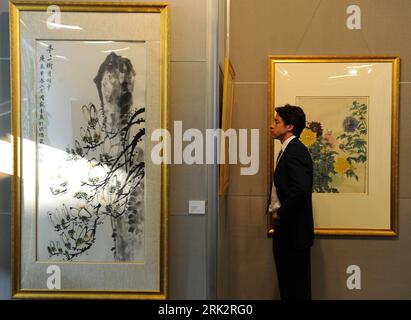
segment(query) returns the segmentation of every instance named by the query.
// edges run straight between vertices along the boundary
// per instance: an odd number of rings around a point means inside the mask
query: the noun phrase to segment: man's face
[[[270,126],[271,136],[275,139],[277,139],[282,140],[282,139],[288,132],[292,132],[293,128],[293,125],[286,125],[281,117],[280,117],[277,112],[276,115],[273,122],[272,122]]]

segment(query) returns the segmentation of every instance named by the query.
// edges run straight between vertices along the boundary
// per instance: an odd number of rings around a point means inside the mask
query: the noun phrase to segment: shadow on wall
[[[0,300],[10,299],[11,292],[10,283],[11,264],[10,249],[10,232],[11,228],[10,223],[10,214],[11,208],[10,204],[11,192],[10,188],[11,178],[11,165],[12,161],[11,157],[10,134],[11,130],[10,115],[10,62],[9,58],[10,54],[9,45],[9,15],[7,11],[0,13],[0,144],[0,195],[2,196],[0,199]],[[7,10],[8,6],[6,6],[0,10]],[[2,150],[3,146],[6,150]],[[5,164],[5,168],[1,167]],[[9,161],[5,160],[7,157]]]
[[[315,239],[314,245],[311,252],[311,271],[312,293],[312,297],[314,300],[318,299],[322,299],[326,296],[325,291],[326,291],[325,280],[324,274],[327,272],[326,268],[325,263],[322,245],[321,241],[318,241],[318,239]]]
[[[0,200],[0,214],[5,213],[11,213],[11,207],[10,199],[11,191],[11,183],[12,165],[13,161],[12,156],[12,149],[10,131],[11,133],[11,118],[9,94],[2,94],[9,89],[9,74],[8,70],[9,66],[9,61],[0,61],[0,82],[1,86],[0,95],[0,194],[2,197]]]
[[[0,139],[3,139],[9,135],[11,129],[10,122],[10,68],[9,35],[9,20],[7,11],[0,14],[0,122]]]
[[[10,249],[11,245],[10,240],[10,228],[11,230],[10,221],[10,215],[0,213],[0,300],[6,300],[10,299],[11,293],[10,283],[11,271],[11,264]]]
[[[10,55],[9,42],[9,13],[7,12],[2,12],[0,15],[0,57],[9,57]],[[3,84],[1,82],[0,89]]]
[[[335,255],[335,252],[329,250],[325,253],[326,248],[324,248],[324,243],[320,237],[316,237],[314,245],[312,248],[311,258],[312,292],[312,296],[313,300],[332,299],[330,290],[334,296],[339,297],[343,296],[343,288],[340,284],[345,284],[345,279],[343,279],[343,270],[332,270],[333,265],[326,265],[325,260],[325,255],[326,254],[328,261],[337,261],[339,257]],[[330,274],[334,274],[333,275],[334,282],[326,284]],[[332,291],[326,286],[333,286]]]
[[[10,223],[11,215],[11,195],[12,161],[12,149],[10,135],[11,128],[10,119],[10,113],[9,74],[9,61],[1,59],[0,62],[0,197],[0,283],[0,300],[10,299],[10,272],[11,268],[10,259],[10,233],[11,227]]]
[[[228,241],[227,247],[228,263],[228,282],[227,299],[247,299],[278,300],[280,297],[274,259],[272,251],[272,239],[266,237],[266,226],[265,205],[251,213],[244,207],[244,203],[240,203],[239,207],[229,208],[228,213],[228,233],[227,237]]]

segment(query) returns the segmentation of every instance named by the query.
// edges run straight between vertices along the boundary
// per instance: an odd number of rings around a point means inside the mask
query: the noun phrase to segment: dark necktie
[[[278,162],[283,152],[283,149],[281,149],[278,155],[276,160],[276,164],[278,164]]]

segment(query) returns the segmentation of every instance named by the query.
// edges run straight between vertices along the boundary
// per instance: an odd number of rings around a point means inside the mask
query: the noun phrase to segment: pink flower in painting
[[[335,148],[337,142],[335,138],[332,134],[332,131],[327,130],[327,131],[324,136],[324,137],[326,141],[330,146],[331,148]]]

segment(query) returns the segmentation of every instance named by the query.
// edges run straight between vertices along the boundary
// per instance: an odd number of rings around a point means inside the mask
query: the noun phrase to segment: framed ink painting
[[[150,159],[151,133],[158,128],[167,128],[168,92],[168,6],[164,4],[147,4],[116,2],[92,3],[61,2],[57,7],[58,17],[49,18],[51,2],[39,2],[11,1],[10,6],[12,64],[12,92],[14,155],[13,206],[13,298],[132,298],[163,299],[167,297],[167,166],[153,164]],[[50,272],[57,276],[50,285]]]

